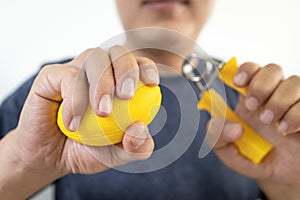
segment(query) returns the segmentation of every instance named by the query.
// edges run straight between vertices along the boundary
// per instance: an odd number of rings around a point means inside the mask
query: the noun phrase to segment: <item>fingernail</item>
[[[150,68],[148,68],[147,70],[146,68],[145,75],[146,73],[147,84],[148,82],[150,83],[154,83],[158,84],[159,82],[159,78],[158,74],[154,69]]]
[[[227,124],[224,129],[224,133],[225,133],[227,138],[231,140],[231,141],[236,140],[241,136],[242,132],[243,129],[241,125],[239,124],[233,123],[235,124]]]
[[[247,83],[248,75],[246,72],[239,72],[234,78],[234,80],[233,80],[236,85],[241,86],[245,85]]]
[[[260,115],[260,121],[266,124],[271,124],[273,121],[275,115],[274,114],[271,110],[267,109],[263,111]]]
[[[132,146],[136,148],[140,147],[141,146],[145,143],[147,138],[147,134],[144,126],[141,126],[134,124],[126,131],[126,134],[130,135],[132,137],[130,141]]]
[[[279,133],[283,133],[284,134],[287,130],[288,129],[288,125],[286,121],[281,121],[277,128],[277,131],[278,129]]]
[[[121,94],[120,95],[128,97],[132,97],[134,94],[134,85],[135,87],[134,80],[132,78],[128,78],[124,80],[121,87],[121,92],[120,90]]]
[[[130,140],[132,141],[130,141],[132,146],[136,148],[138,148],[143,145],[146,141],[146,139],[138,138],[135,137]]]
[[[99,104],[99,110],[100,112],[110,114],[112,111],[112,101],[110,95],[106,94],[104,94],[101,98]]]
[[[257,109],[258,105],[258,103],[257,99],[253,97],[250,97],[245,100],[245,104],[247,109],[252,111]]]
[[[73,118],[70,123],[69,127],[70,131],[75,132],[78,128],[80,124],[81,117],[80,116],[77,116],[73,117]]]

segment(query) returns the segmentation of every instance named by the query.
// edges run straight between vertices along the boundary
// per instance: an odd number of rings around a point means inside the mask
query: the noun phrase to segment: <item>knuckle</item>
[[[242,64],[241,64],[240,68],[251,68],[257,65],[256,63],[250,62],[246,62]]]
[[[117,59],[114,63],[114,68],[117,69],[125,69],[123,70],[134,68],[136,67],[131,59],[123,58],[125,59]]]
[[[254,82],[251,82],[250,87],[250,89],[254,96],[256,96],[258,99],[262,94],[263,96],[266,92],[263,91],[263,88],[262,88],[260,83],[256,81],[252,81]]]
[[[252,62],[246,62],[242,64],[239,69],[243,71],[247,71],[251,72],[256,71],[259,67],[260,66],[256,63]]]
[[[128,53],[127,47],[126,49],[124,46],[118,45],[114,45],[108,49],[108,51],[110,54],[114,52],[118,52],[120,55],[117,56],[121,56],[127,53]]]
[[[53,66],[54,65],[46,65],[41,69],[39,74],[47,74],[51,69],[52,71]]]
[[[277,113],[277,115],[283,114],[285,112],[289,105],[288,106],[289,101],[287,100],[281,99],[280,101],[276,100],[274,102],[274,99],[271,103],[271,105],[267,106],[268,108],[272,110],[272,111]]]
[[[98,49],[98,48],[88,48],[88,49],[86,49],[83,53],[83,54],[87,54],[87,55],[95,50]],[[99,48],[99,49],[101,49]]]
[[[71,61],[68,63],[70,64],[78,68],[79,68],[83,67],[88,57],[91,55],[95,48],[90,48],[88,49],[87,49],[81,53],[77,56]]]
[[[106,57],[108,57],[108,53],[103,49],[99,47],[92,49],[90,54],[89,55],[95,54],[97,56],[101,56],[101,58]]]
[[[74,67],[67,67],[66,70],[67,68],[67,73],[65,75],[66,79],[68,80],[76,78],[78,79],[77,81],[81,80],[80,79],[80,76],[78,76],[78,70],[79,72],[78,68]]]
[[[83,52],[81,53],[79,57],[82,57],[83,60],[81,61],[82,63],[80,64],[84,64],[88,59],[96,50],[98,48],[91,48],[87,49]],[[78,65],[78,67],[80,66],[82,65]]]
[[[285,120],[288,124],[289,130],[294,131],[299,131],[300,128],[299,121],[298,121],[295,119],[288,119],[290,120]],[[298,117],[296,118],[299,119],[300,115],[294,115]]]
[[[110,60],[108,55],[107,52],[106,52],[99,48],[98,50],[95,50],[92,52],[87,56],[86,57],[84,61],[84,67],[87,71],[91,73],[95,73],[95,69],[100,67],[102,68],[109,67],[110,65]]]
[[[129,72],[134,73],[134,71],[138,69],[138,67],[135,62],[132,61],[134,60],[128,59],[119,59],[115,61],[113,65],[115,66],[113,66],[115,70],[121,72],[122,74],[122,75],[127,73]]]
[[[60,69],[65,65],[59,64],[50,64],[46,65],[40,70],[39,75],[48,76],[46,75],[52,71],[59,69]]]
[[[72,76],[77,75],[78,71],[79,71],[78,68],[70,66],[69,68],[68,66],[68,70],[69,72]],[[81,71],[82,71],[82,70],[81,69]]]
[[[300,96],[300,76],[296,75],[294,75],[289,77],[283,81],[282,82],[282,86],[283,94],[282,96],[286,98],[294,97],[295,98],[299,98]],[[285,94],[287,95],[284,95]]]
[[[121,45],[116,44],[118,45],[113,45],[113,46],[108,49],[111,50],[122,48],[121,47]]]
[[[300,128],[300,111],[299,113],[300,109],[300,104],[299,102],[292,107],[290,109],[286,114],[283,119],[283,120],[287,122],[289,127],[289,130],[299,130]]]
[[[146,64],[153,64],[154,66],[154,61],[146,57],[138,57],[138,61],[139,59],[141,63]]]
[[[283,75],[283,71],[282,67],[277,64],[273,63],[271,63],[267,65],[266,64],[265,68],[271,71],[276,72],[281,75]]]
[[[291,76],[286,80],[292,83],[292,84],[296,84],[292,86],[300,86],[300,76],[298,75],[293,75]]]

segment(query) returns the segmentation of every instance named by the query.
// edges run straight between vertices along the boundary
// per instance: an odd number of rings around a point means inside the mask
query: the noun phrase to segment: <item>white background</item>
[[[76,55],[87,48],[97,46],[112,36],[123,32],[115,9],[114,0],[84,0],[61,0],[41,1],[35,0],[11,0],[9,1],[1,1],[0,6],[0,59],[1,75],[0,102],[18,86],[31,75],[36,72],[39,66],[46,61],[51,61]],[[283,66],[287,74],[300,74],[300,31],[300,2],[295,0],[218,0],[212,17],[199,38],[199,44],[209,53],[224,59],[228,59],[233,55],[237,56],[240,62],[251,60],[263,65],[273,61]]]
[[[4,97],[11,93],[30,76],[37,71],[41,63],[76,55],[87,48],[97,46],[112,36],[123,31],[118,19],[113,0],[80,0],[53,0],[49,1],[31,0],[11,0],[7,1],[1,0],[0,5],[0,78],[1,82],[0,95],[0,103]],[[263,65],[273,61],[285,67],[286,74],[300,74],[300,4],[299,0],[218,0],[213,16],[204,30],[199,40],[199,44],[209,53],[224,59],[228,59],[234,55],[242,62],[251,60]],[[42,199],[47,198],[43,195]],[[47,199],[52,197],[48,195]]]

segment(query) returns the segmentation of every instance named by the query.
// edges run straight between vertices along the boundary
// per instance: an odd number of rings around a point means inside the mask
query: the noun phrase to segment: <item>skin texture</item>
[[[77,173],[90,174],[100,172],[108,168],[136,160],[146,159],[151,155],[154,145],[147,128],[143,123],[138,122],[129,127],[124,136],[122,143],[105,147],[88,147],[77,143],[67,138],[61,133],[56,124],[56,115],[59,105],[63,101],[63,119],[66,127],[70,130],[76,130],[87,105],[90,102],[94,111],[98,116],[107,117],[111,112],[111,104],[112,94],[124,99],[130,99],[133,95],[139,78],[148,85],[156,85],[159,79],[158,72],[162,75],[166,75],[165,71],[156,68],[155,62],[166,64],[180,73],[182,58],[170,53],[153,50],[142,50],[135,52],[130,52],[127,48],[120,46],[114,46],[107,51],[97,48],[87,50],[75,58],[72,62],[62,65],[48,65],[39,74],[32,87],[21,114],[20,120],[17,128],[9,133],[0,142],[0,193],[1,199],[23,199],[54,180],[68,173]],[[243,131],[240,125],[231,121],[226,121],[225,126],[220,127],[224,119],[212,119],[209,124],[207,133],[209,138],[214,138],[215,130],[222,129],[222,134],[214,148],[215,152],[226,165],[239,173],[257,179],[263,190],[270,199],[298,199],[300,188],[300,160],[296,156],[300,149],[299,127],[300,95],[300,80],[296,75],[285,79],[281,67],[275,64],[260,66],[255,63],[248,62],[241,65],[234,80],[235,84],[240,87],[249,86],[247,97],[242,97],[236,110],[239,116],[274,144],[274,149],[268,157],[259,165],[255,165],[240,155],[233,143],[241,137]],[[136,28],[151,27],[169,28],[179,32],[195,40],[210,15],[214,0],[191,0],[181,4],[171,1],[166,4],[156,4],[151,1],[145,4],[140,0],[116,0],[117,6],[125,30]],[[165,41],[167,37],[153,34],[151,38],[146,35],[139,35],[140,41],[153,42]],[[129,40],[126,45],[132,46],[136,45],[135,41]],[[277,121],[281,122],[278,128],[272,124]],[[168,42],[172,43],[174,38],[170,37]],[[264,105],[264,109],[260,109],[260,105]],[[283,132],[290,135],[284,137]]]
[[[297,76],[292,76],[288,78],[284,78],[283,71],[281,67],[275,64],[270,64],[266,66],[262,67],[254,63],[249,62],[241,65],[234,80],[236,85],[241,87],[246,86],[250,87],[246,96],[241,98],[235,112],[255,130],[273,144],[274,148],[266,158],[259,164],[254,164],[239,154],[237,149],[232,143],[237,140],[243,135],[243,130],[240,125],[231,121],[226,121],[224,127],[220,127],[224,119],[212,119],[208,127],[208,136],[212,139],[219,128],[223,129],[222,134],[214,148],[215,152],[226,165],[239,173],[249,177],[257,179],[261,187],[270,199],[298,199],[299,195],[300,181],[299,182],[300,172],[299,167],[300,159],[296,156],[300,149],[300,124],[298,120],[300,91],[300,78]],[[242,79],[238,75],[242,73],[245,74]],[[279,126],[273,125],[279,121]],[[264,105],[263,109],[259,108]],[[287,125],[282,126],[282,123]]]
[[[177,31],[190,37],[194,39],[198,37],[200,31],[204,25],[207,21],[211,13],[214,4],[214,0],[189,0],[187,4],[183,4],[172,6],[176,8],[167,9],[169,8],[153,8],[156,7],[145,3],[146,1],[139,0],[125,1],[121,0],[117,0],[117,6],[122,23],[125,30],[127,30],[144,27],[159,27],[171,29]]]
[[[100,172],[112,167],[124,164],[132,161],[145,159],[150,156],[154,148],[154,144],[146,126],[143,122],[137,122],[131,125],[125,133],[121,144],[102,147],[90,147],[75,142],[61,133],[56,123],[56,116],[59,105],[63,100],[63,119],[67,128],[76,130],[80,122],[80,118],[84,112],[87,101],[89,99],[94,111],[100,116],[105,117],[111,113],[111,101],[107,99],[103,110],[98,107],[104,95],[113,95],[116,86],[116,95],[123,99],[130,99],[134,94],[136,83],[141,73],[141,80],[146,84],[155,86],[158,82],[158,73],[155,65],[148,58],[135,57],[123,47],[115,46],[106,52],[98,48],[85,51],[69,63],[62,65],[50,65],[43,68],[35,80],[22,111],[18,126],[0,141],[0,160],[1,164],[0,183],[0,189],[1,199],[25,199],[34,192],[58,178],[69,173],[91,174]],[[133,79],[133,84],[123,84],[127,78]],[[115,56],[119,58],[113,62],[109,60]],[[152,71],[151,76],[147,73],[146,69]],[[88,89],[91,93],[88,99]]]
[[[191,39],[190,40],[195,41],[208,19],[212,11],[214,3],[214,0],[190,0],[185,3],[177,3],[180,1],[172,1],[164,0],[161,2],[169,2],[171,6],[150,4],[156,1],[131,0],[131,1],[116,0],[119,16],[125,30],[128,30],[147,27],[153,27],[170,29]],[[141,34],[134,35],[133,39],[129,38],[127,42],[127,46],[139,46],[142,40],[144,46],[156,44],[159,46],[163,44],[163,47],[168,50],[171,48],[178,48],[181,50],[186,47],[186,54],[190,53],[194,46],[189,45],[189,40],[181,40],[177,34],[171,34],[169,33],[165,34],[160,31],[154,32],[145,31]],[[155,49],[143,49],[134,53],[137,55],[142,56],[152,59],[156,63],[160,63],[171,67],[180,73],[181,72],[182,54],[179,56],[168,52]],[[172,72],[170,71],[164,72],[162,69],[159,69],[161,75],[167,76]],[[178,47],[173,47],[177,45],[178,43]]]

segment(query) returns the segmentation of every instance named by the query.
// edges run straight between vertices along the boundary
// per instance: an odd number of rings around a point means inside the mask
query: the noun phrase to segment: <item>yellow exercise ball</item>
[[[57,123],[61,131],[68,137],[75,141],[86,145],[95,146],[102,146],[115,144],[121,142],[125,131],[133,123],[139,121],[143,121],[147,125],[151,122],[158,112],[160,107],[162,95],[159,86],[152,87],[145,85],[140,81],[139,84],[134,96],[134,97],[129,100],[122,100],[115,96],[113,99],[113,107],[112,114],[105,118],[100,117],[95,114],[92,109],[90,103],[88,106],[79,126],[78,130],[76,132],[72,132],[66,129],[63,122],[62,117],[62,104],[60,107],[58,113]]]

